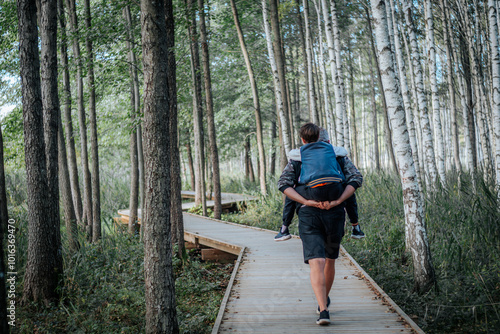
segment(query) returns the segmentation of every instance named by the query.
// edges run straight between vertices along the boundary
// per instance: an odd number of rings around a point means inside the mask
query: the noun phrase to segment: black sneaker
[[[352,231],[351,238],[357,239],[361,239],[365,237],[365,236],[364,232],[360,229],[359,223],[358,225],[353,226]]]
[[[282,233],[280,226],[280,229],[278,233],[274,238],[275,241],[283,241],[287,240],[291,238],[291,233],[290,235],[289,231],[287,227]]]
[[[320,312],[320,315],[316,322],[316,324],[321,325],[329,325],[330,323],[330,317],[328,309]]]
[[[327,297],[327,308],[329,307],[330,303],[330,299],[331,298]],[[320,314],[320,307],[318,306],[316,313],[319,314]]]

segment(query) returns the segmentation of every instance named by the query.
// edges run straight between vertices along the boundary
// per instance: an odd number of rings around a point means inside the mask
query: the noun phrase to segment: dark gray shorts
[[[339,254],[340,245],[344,232],[345,215],[344,204],[329,210],[323,210],[311,207],[304,207],[299,209],[299,232],[303,247],[304,262],[308,263],[309,259],[318,258],[322,258],[337,259]]]

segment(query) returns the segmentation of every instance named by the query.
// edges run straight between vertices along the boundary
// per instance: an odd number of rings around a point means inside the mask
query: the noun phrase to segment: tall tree
[[[280,135],[282,139],[285,152],[289,152],[291,149],[288,126],[288,119],[285,112],[284,108],[284,104],[282,91],[280,82],[281,80],[280,76],[279,76],[272,43],[271,34],[271,30],[269,25],[268,16],[267,0],[262,0],[263,18],[267,45],[269,58],[272,71],[273,80],[276,104],[276,107],[278,111],[278,115],[281,127],[281,131]]]
[[[82,223],[82,218],[83,212],[80,185],[78,181],[78,174],[73,126],[71,112],[71,88],[67,48],[68,48],[67,44],[66,23],[63,0],[58,0],[58,13],[60,29],[60,58],[63,76],[63,90],[64,120],[64,124],[66,136],[66,142],[67,162],[69,173],[72,197],[76,218],[78,223]]]
[[[133,47],[132,19],[129,6],[125,6],[123,9],[123,15],[126,24],[127,36],[126,45],[128,50],[127,59],[129,64],[130,80],[130,89],[131,101],[130,116],[131,124],[129,149],[131,166],[129,206],[129,217],[128,230],[129,234],[135,234],[138,230],[138,210],[139,188],[138,146],[137,143],[136,117],[139,113],[139,107],[140,101],[138,101],[139,97],[135,88],[139,85],[136,81],[137,72],[136,71],[136,59]]]
[[[0,230],[4,230],[7,228],[8,220],[7,198],[6,195],[5,172],[4,167],[3,139],[1,127],[0,123]]]
[[[279,83],[283,101],[283,111],[287,124],[286,133],[284,128],[281,135],[288,137],[286,139],[292,146],[293,144],[289,123],[289,115],[290,111],[288,107],[288,94],[285,67],[285,56],[283,51],[283,47],[281,35],[281,31],[279,19],[278,6],[278,0],[269,0],[270,7],[269,7],[272,36],[272,44],[274,52],[274,60],[276,64],[276,68],[279,79],[278,85]],[[286,144],[285,146],[285,153],[290,152],[286,149]],[[282,162],[286,165],[286,158]]]
[[[309,116],[311,121],[316,124],[319,124],[319,116],[318,111],[316,105],[316,100],[314,83],[313,72],[313,60],[312,43],[312,39],[310,30],[309,15],[309,9],[308,0],[303,0],[304,14],[305,36],[305,46],[307,69],[307,74],[309,86],[305,88],[308,93],[308,100],[310,104],[309,108],[310,112]],[[273,0],[270,1],[273,2]]]
[[[98,151],[97,117],[96,112],[95,82],[94,73],[94,59],[92,37],[91,35],[92,31],[90,4],[90,0],[84,0],[85,18],[85,24],[88,31],[86,35],[87,66],[87,75],[89,90],[89,109],[90,132],[91,150],[92,164],[91,168],[92,196],[92,238],[93,242],[97,242],[101,237],[101,219],[100,196],[99,160]]]
[[[168,69],[167,78],[169,85],[170,117],[169,116],[170,156],[171,186],[171,207],[170,207],[172,231],[172,239],[177,243],[179,259],[185,255],[184,238],[184,229],[182,209],[182,200],[181,195],[182,185],[180,167],[180,153],[178,143],[178,130],[177,121],[178,117],[177,108],[177,94],[176,71],[175,46],[175,26],[172,0],[165,0],[165,15],[167,34],[167,53]]]
[[[375,166],[376,170],[380,170],[380,157],[379,149],[378,126],[377,110],[376,97],[376,93],[375,89],[376,85],[375,81],[375,77],[372,66],[369,66],[370,71],[371,83],[371,94],[372,116],[373,139],[374,143],[374,154]],[[373,64],[373,56],[368,55],[371,64]],[[377,61],[375,58],[375,62]]]
[[[383,83],[389,114],[395,137],[394,143],[399,169],[400,178],[402,183],[406,222],[409,227],[409,231],[414,269],[415,289],[422,293],[430,289],[435,282],[435,277],[425,225],[424,201],[416,179],[416,174],[411,154],[411,150],[408,133],[405,122],[404,108],[401,94],[399,90],[399,84],[394,69],[393,57],[388,35],[385,4],[384,0],[376,0],[371,3],[374,19],[378,51]]]
[[[252,91],[253,102],[255,114],[256,126],[257,145],[259,154],[259,177],[261,193],[265,196],[267,192],[266,179],[266,165],[265,152],[263,140],[263,135],[261,113],[259,96],[252,66],[250,60],[245,41],[244,36],[239,20],[237,8],[234,0],[230,0],[234,20],[240,45],[243,55],[249,78],[250,84]]]
[[[220,219],[222,210],[221,199],[220,176],[219,159],[216,139],[216,135],[214,115],[212,93],[212,87],[210,69],[209,47],[208,46],[204,7],[204,0],[198,0],[200,28],[200,38],[202,49],[202,61],[205,87],[206,107],[207,123],[212,172],[213,173],[212,178],[214,189],[213,193],[214,205],[214,219]]]
[[[448,93],[450,106],[451,126],[451,135],[453,155],[456,168],[460,174],[462,169],[461,165],[460,156],[457,120],[456,96],[453,81],[453,75],[454,69],[453,65],[454,59],[454,52],[452,48],[449,21],[448,17],[446,14],[448,10],[447,7],[447,0],[440,0],[441,7],[443,30],[444,28],[443,34],[446,56],[446,63],[447,69],[446,73],[447,77]]]
[[[422,170],[426,170],[429,177],[431,186],[435,187],[438,180],[438,176],[434,151],[434,147],[428,114],[427,99],[424,91],[423,72],[422,66],[420,60],[420,53],[417,42],[415,29],[412,14],[412,3],[408,0],[403,0],[403,5],[409,38],[409,43],[411,47],[411,52],[413,63],[413,67],[415,75],[415,83],[420,113],[420,119],[423,137],[423,150],[425,153],[425,160],[422,165]]]
[[[300,46],[302,53],[303,60],[308,56],[306,54],[306,44],[303,25],[302,21],[302,17],[300,9],[300,1],[294,1],[296,10],[296,15],[298,27],[298,31],[300,39]],[[304,69],[303,74],[304,72],[304,79],[306,90],[307,91],[309,84],[309,79],[308,74],[309,72],[307,60],[303,62]],[[307,99],[308,115],[311,115],[311,106],[310,95],[306,94]]]
[[[22,94],[25,156],[27,178],[28,218],[28,250],[26,268],[24,279],[23,301],[49,302],[58,300],[57,286],[62,269],[58,254],[61,250],[55,239],[56,231],[60,226],[53,226],[59,213],[52,211],[47,200],[49,188],[44,140],[44,132],[42,108],[42,97],[40,77],[40,63],[38,49],[38,33],[37,29],[36,0],[17,0],[17,8],[19,39],[19,50]],[[49,28],[56,19],[57,7],[44,1],[42,5],[41,31],[43,43],[55,42],[56,29]],[[55,34],[50,38],[45,36]],[[51,16],[52,22],[48,22]],[[51,52],[57,52],[54,48]]]
[[[189,26],[188,31],[191,42],[190,46],[191,56],[191,73],[193,84],[193,122],[195,163],[195,201],[196,205],[202,205],[203,215],[207,215],[206,202],[205,173],[204,164],[205,166],[204,142],[202,97],[201,74],[199,60],[199,53],[198,38],[196,30],[196,12],[194,8],[194,0],[187,0],[187,11]]]
[[[500,186],[500,56],[498,34],[498,23],[497,19],[498,13],[495,4],[496,0],[488,0],[488,14],[489,22],[491,58],[492,88],[492,107],[494,131],[495,157],[496,161],[494,170],[496,175],[496,180],[497,186]]]
[[[76,75],[77,89],[77,100],[80,135],[81,153],[80,151],[83,177],[83,216],[82,220],[85,222],[87,235],[91,240],[92,232],[92,223],[93,219],[92,208],[92,194],[91,177],[89,168],[87,144],[87,130],[85,109],[84,102],[83,75],[83,66],[81,56],[79,40],[78,20],[75,0],[66,0],[66,6],[67,4],[71,33],[72,37],[73,53],[75,59],[77,71]]]
[[[7,205],[5,182],[4,165],[3,142],[2,130],[0,125],[0,332],[8,334],[9,330],[7,314],[7,295],[5,287],[6,287],[6,270],[4,259],[4,250],[3,245],[4,235],[4,231],[7,231],[8,218]]]
[[[440,180],[444,185],[445,179],[445,156],[443,135],[440,112],[440,105],[438,93],[438,88],[436,70],[437,72],[436,55],[436,48],[434,38],[434,21],[432,11],[431,0],[426,0],[425,3],[426,8],[425,13],[427,36],[428,61],[431,91],[433,114],[433,120],[434,134],[436,149],[436,155],[437,169],[440,176]]]
[[[170,105],[168,73],[168,46],[165,16],[165,3],[161,0],[141,0],[141,21],[144,79],[144,123],[146,186],[146,205],[143,219],[146,221],[144,235],[144,260],[146,315],[145,333],[179,333],[176,316],[175,287],[172,264],[170,205],[170,185],[169,129]]]

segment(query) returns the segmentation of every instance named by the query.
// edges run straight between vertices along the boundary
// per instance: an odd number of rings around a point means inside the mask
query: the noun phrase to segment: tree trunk
[[[437,167],[441,182],[444,186],[446,181],[445,170],[445,156],[443,134],[440,113],[440,106],[438,92],[437,78],[436,73],[437,69],[436,60],[436,54],[434,38],[434,22],[432,12],[432,6],[430,1],[426,0],[424,5],[426,6],[426,16],[427,40],[428,56],[429,72],[431,89],[433,116],[434,137],[436,140],[436,157]]]
[[[271,138],[270,159],[270,176],[274,176],[276,172],[276,156],[275,141],[277,136],[276,131],[276,123],[273,119],[271,122]]]
[[[454,57],[454,53],[451,44],[452,37],[450,33],[450,29],[448,20],[449,16],[447,14],[448,11],[447,0],[441,0],[442,21],[444,30],[443,34],[446,54],[447,62],[447,72],[448,90],[450,105],[451,127],[451,138],[454,161],[455,166],[460,174],[462,169],[461,164],[460,155],[457,120],[456,101],[455,91],[453,85],[453,73],[454,69],[453,65]]]
[[[304,30],[302,22],[302,17],[300,11],[300,1],[295,1],[296,13],[297,20],[298,26],[298,31],[300,39],[301,45],[300,43],[303,59],[307,59],[306,47],[306,43],[304,34]],[[309,88],[309,75],[308,77],[309,70],[309,66],[306,60],[303,63],[304,69],[303,74],[304,72],[304,82],[305,82],[304,86],[306,87],[307,92]],[[310,94],[306,94],[308,111],[308,115],[311,116],[312,113],[311,108]]]
[[[259,155],[259,163],[260,167],[259,172],[260,187],[262,195],[266,195],[267,191],[266,180],[266,171],[265,150],[263,140],[263,135],[261,115],[260,104],[257,86],[249,56],[246,46],[243,33],[240,24],[236,5],[234,0],[231,0],[231,7],[240,45],[244,58],[252,91],[253,101],[255,113],[257,143]]]
[[[8,214],[7,201],[6,192],[5,175],[4,165],[3,142],[3,138],[1,128],[1,123],[0,126],[0,231],[6,231],[8,222]]]
[[[192,152],[191,147],[190,140],[188,139],[186,144],[186,152],[188,159],[188,164],[190,172],[190,180],[191,188],[194,192],[195,188],[195,174],[192,156]],[[189,139],[190,138],[189,131],[188,133],[188,137]]]
[[[89,117],[92,165],[91,166],[92,170],[91,174],[92,190],[92,238],[93,242],[97,242],[101,237],[101,222],[100,193],[99,170],[98,143],[96,109],[94,75],[94,60],[92,39],[89,35],[92,31],[90,4],[90,0],[84,0],[85,14],[85,20],[87,32],[86,41],[87,60],[88,72],[87,76],[89,88]]]
[[[306,56],[305,63],[307,63],[307,74],[308,82],[309,86],[307,88],[308,96],[308,100],[310,104],[309,108],[310,112],[309,116],[312,123],[319,124],[318,111],[316,105],[316,99],[314,85],[312,57],[312,45],[311,34],[309,26],[309,11],[308,0],[303,0],[304,12],[305,36],[305,46]]]
[[[172,265],[170,205],[170,186],[169,131],[170,104],[169,95],[167,33],[165,19],[165,5],[163,1],[153,1],[141,0],[141,7],[142,47],[143,53],[144,83],[144,130],[145,148],[144,152],[146,172],[146,206],[143,218],[146,222],[144,234],[144,254],[146,320],[145,333],[178,333],[179,329],[176,317],[175,284]]]
[[[182,210],[182,199],[181,195],[182,185],[180,167],[180,154],[178,142],[177,109],[177,94],[176,71],[175,46],[175,29],[172,0],[165,0],[165,14],[167,34],[167,43],[168,71],[167,76],[169,87],[170,112],[169,125],[170,147],[169,146],[171,163],[170,167],[171,179],[171,206],[170,210],[172,226],[172,238],[177,245],[179,258],[183,258],[185,254],[184,239],[184,228]]]
[[[408,0],[404,0],[403,3],[406,21],[408,28],[413,62],[413,66],[415,73],[415,80],[419,109],[421,114],[420,117],[421,126],[423,137],[423,149],[425,153],[425,167],[422,163],[422,170],[426,170],[430,180],[431,187],[435,188],[438,181],[438,176],[435,159],[433,140],[428,116],[427,99],[424,91],[423,76],[423,72],[420,60],[420,52],[418,48],[414,24],[411,16],[412,12],[411,4]]]
[[[44,143],[44,124],[42,106],[42,95],[40,83],[40,67],[36,10],[36,2],[32,0],[17,0],[17,7],[19,38],[19,51],[22,94],[24,134],[27,189],[28,218],[28,243],[26,269],[24,279],[23,302],[43,302],[47,305],[58,300],[58,293],[57,288],[62,269],[60,265],[58,254],[61,250],[55,238],[57,232],[54,223],[60,212],[51,211],[52,207],[47,199],[47,194],[50,194],[47,173],[46,157]],[[49,39],[55,41],[56,30],[49,28],[49,14],[53,15],[51,23],[57,22],[56,14],[50,11],[56,11],[55,3],[51,4],[45,2],[42,6],[41,30],[43,43],[49,43]],[[47,34],[54,34],[50,39]]]
[[[492,109],[494,130],[495,150],[495,165],[494,169],[496,176],[496,182],[497,186],[500,186],[500,58],[498,34],[498,25],[497,18],[498,14],[496,5],[494,0],[488,0],[488,12],[489,24],[490,38],[492,85]]]
[[[271,34],[268,19],[267,0],[262,0],[263,14],[264,25],[269,57],[272,70],[276,102],[279,115],[280,122],[281,128],[281,133],[283,140],[284,151],[288,152],[291,150],[288,127],[288,119],[285,112],[284,107],[283,97],[282,90],[282,85],[280,83],[281,79],[278,72],[277,66],[274,55],[274,52],[271,39]]]
[[[375,96],[376,98],[375,85],[376,85],[375,80],[375,76],[373,72],[373,57],[367,56],[371,61],[371,66],[369,66],[370,71],[371,83],[371,92],[372,114],[373,140],[374,140],[374,153],[375,167],[378,172],[380,169],[380,161],[378,131],[377,110],[376,101]]]
[[[406,128],[402,99],[394,69],[393,59],[387,29],[386,13],[384,0],[372,1],[372,9],[374,18],[377,43],[384,90],[386,97],[390,120],[393,126],[395,139],[394,143],[398,161],[400,178],[402,183],[406,222],[409,228],[414,270],[415,288],[421,293],[428,291],[435,283],[435,277],[425,225],[424,201],[416,179],[416,174],[412,158],[408,132]]]
[[[137,144],[136,121],[137,110],[136,109],[136,102],[134,73],[134,69],[136,65],[135,56],[133,49],[133,43],[134,41],[131,29],[132,25],[129,5],[123,8],[123,15],[126,25],[127,35],[126,46],[128,50],[127,60],[129,64],[130,80],[131,106],[130,110],[131,119],[130,142],[129,147],[131,166],[131,171],[130,178],[131,182],[130,186],[129,209],[129,216],[128,231],[132,236],[138,232],[138,208],[139,186],[139,178],[138,161]]]
[[[66,147],[71,188],[73,204],[77,221],[80,225],[82,222],[82,217],[83,213],[82,202],[80,187],[78,180],[78,175],[75,145],[73,130],[71,111],[71,98],[70,77],[68,63],[67,45],[66,24],[64,9],[63,0],[58,0],[59,20],[61,35],[60,39],[61,43],[60,47],[61,53],[61,65],[63,72],[64,122],[66,137]]]
[[[80,47],[78,39],[78,20],[76,10],[75,0],[66,0],[66,2],[69,13],[71,33],[73,38],[73,53],[75,58],[77,70],[76,76],[77,86],[78,114],[79,120],[80,133],[81,153],[80,151],[83,176],[83,220],[86,226],[87,237],[91,240],[92,236],[92,223],[93,219],[92,210],[92,197],[91,178],[88,161],[87,140],[87,133],[86,118],[84,106],[84,101],[83,82],[82,75],[83,67],[80,52]]]
[[[188,28],[189,36],[191,40],[191,71],[193,83],[193,124],[195,152],[194,162],[195,168],[195,201],[196,205],[202,205],[203,215],[207,216],[206,201],[205,174],[204,167],[205,163],[204,150],[204,145],[203,124],[202,120],[203,114],[202,103],[201,80],[199,61],[199,51],[197,34],[196,29],[196,10],[193,8],[194,0],[187,0],[188,21],[190,24]]]
[[[61,195],[64,209],[64,218],[69,248],[72,253],[76,252],[79,248],[77,222],[72,197],[69,173],[67,159],[61,116],[59,114],[58,141],[58,154],[59,176],[59,187],[61,191]]]
[[[218,151],[217,147],[215,126],[213,105],[209,54],[205,21],[204,4],[204,0],[198,0],[200,28],[200,35],[202,50],[202,59],[204,79],[205,89],[206,105],[208,132],[210,153],[213,177],[212,178],[214,190],[213,192],[214,208],[214,219],[220,219],[222,210],[221,201],[220,174]]]
[[[336,130],[335,135],[335,144],[340,146],[344,146],[343,114],[340,110],[341,106],[341,99],[338,82],[337,83],[338,78],[337,73],[335,45],[334,44],[334,34],[332,30],[332,23],[326,0],[321,0],[322,4],[323,13],[325,28],[325,33],[327,41],[330,69],[334,87],[335,99],[336,106],[335,111],[335,126]]]
[[[322,37],[323,35],[321,21],[321,9],[316,1],[317,0],[313,0],[317,15],[318,32],[319,40],[319,54],[318,52],[319,64],[321,73],[323,90],[323,95],[324,113],[326,117],[326,124],[325,128],[329,134],[332,134],[334,129],[333,125],[332,114],[329,107],[330,106],[328,84],[328,80],[325,65],[323,58],[323,44]]]
[[[399,78],[405,111],[406,113],[406,122],[409,133],[410,144],[416,172],[420,188],[422,188],[421,182],[420,157],[418,153],[418,143],[414,121],[414,116],[410,100],[408,83],[405,68],[405,64],[402,51],[398,27],[400,27],[400,23],[397,17],[394,4],[394,0],[390,0],[390,4],[392,15],[393,24],[392,25],[394,32],[394,45],[398,68]]]
[[[355,107],[354,86],[354,60],[351,48],[350,39],[349,41],[349,48],[348,52],[349,56],[349,88],[350,86],[349,92],[350,110],[351,120],[350,124],[352,124],[352,150],[351,155],[353,159],[355,166],[359,166],[359,154],[358,135],[357,120]]]
[[[381,94],[381,98],[383,106],[384,114],[383,112],[384,130],[384,138],[391,165],[394,171],[397,172],[398,168],[397,167],[393,149],[392,136],[392,132],[390,128],[387,110],[387,104],[386,99],[384,94]],[[377,71],[377,76],[379,88],[382,93],[384,89],[381,77],[381,72],[377,54],[374,40],[369,11],[368,7],[365,7],[365,9],[367,20],[367,24],[369,32],[371,49],[375,59],[375,64]]]

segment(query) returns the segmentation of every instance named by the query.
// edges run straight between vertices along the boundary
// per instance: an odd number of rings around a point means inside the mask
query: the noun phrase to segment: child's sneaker
[[[361,229],[360,228],[359,224],[354,226],[353,225],[352,231],[351,238],[357,239],[361,239],[365,237],[365,235]]]
[[[281,226],[280,229],[278,233],[274,238],[275,241],[283,241],[287,240],[291,238],[291,234],[290,234],[287,226],[284,230],[283,232]]]
[[[329,325],[330,323],[330,317],[328,309],[320,312],[320,315],[316,322],[316,324],[321,325]]]

